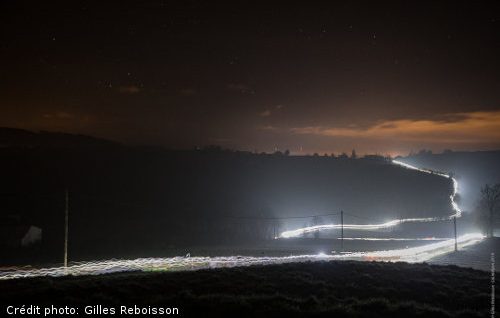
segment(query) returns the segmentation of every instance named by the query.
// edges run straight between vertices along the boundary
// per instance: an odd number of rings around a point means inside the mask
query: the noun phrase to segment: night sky
[[[265,152],[288,149],[294,154],[350,152],[354,148],[360,153],[403,154],[424,148],[436,151],[498,149],[500,145],[500,12],[493,4],[478,1],[424,2],[419,1],[381,2],[314,1],[259,3],[254,2],[176,1],[98,2],[70,1],[64,2],[3,0],[0,5],[1,36],[0,51],[0,126],[87,134],[133,144],[165,146],[171,148],[190,148],[214,144],[227,148]]]

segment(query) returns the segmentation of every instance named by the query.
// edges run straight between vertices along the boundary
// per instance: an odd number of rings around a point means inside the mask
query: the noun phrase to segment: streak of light
[[[366,260],[389,261],[422,262],[436,256],[445,254],[454,250],[454,239],[444,241],[411,248],[369,252],[363,252],[336,254],[329,255],[322,253],[315,255],[304,255],[280,257],[229,256],[225,257],[184,257],[162,258],[142,258],[131,260],[110,260],[86,262],[76,262],[67,267],[37,268],[28,268],[24,267],[12,268],[6,271],[0,271],[0,280],[50,276],[48,277],[91,275],[95,275],[124,272],[139,271],[179,271],[259,265],[280,264],[297,262],[343,260]],[[460,248],[479,243],[485,237],[480,234],[466,234],[456,239]]]
[[[454,217],[461,217],[462,212],[458,205],[455,201],[456,196],[458,192],[458,183],[456,179],[449,175],[439,172],[431,171],[433,170],[419,168],[415,166],[408,164],[402,162],[397,160],[392,160],[392,163],[402,166],[406,168],[430,174],[432,174],[447,178],[452,180],[453,186],[453,192],[451,196],[450,194],[450,202],[455,213],[447,218],[447,219],[451,219]]]
[[[281,238],[286,238],[299,237],[305,234],[326,230],[338,229],[342,228],[350,230],[378,230],[390,228],[401,224],[408,223],[429,222],[444,221],[453,219],[455,217],[461,217],[462,212],[455,201],[458,190],[458,182],[452,177],[446,174],[432,171],[427,169],[422,169],[396,160],[392,160],[394,164],[399,165],[408,169],[416,170],[424,173],[438,175],[452,180],[453,186],[453,192],[450,196],[450,203],[454,212],[451,216],[443,217],[413,218],[398,219],[389,221],[384,223],[374,224],[327,224],[310,226],[282,232],[279,236]]]
[[[364,237],[353,237],[345,238],[344,236],[343,240],[362,241],[442,241],[450,239],[448,238],[437,238],[433,237],[423,238],[384,238]],[[340,240],[340,237],[336,239]]]
[[[53,277],[71,275],[75,276],[84,275],[95,275],[111,273],[137,271],[159,271],[196,270],[210,268],[218,268],[244,266],[276,264],[324,260],[366,260],[389,261],[422,262],[437,256],[453,252],[455,241],[451,239],[439,242],[411,248],[368,252],[358,252],[329,255],[322,253],[315,255],[306,255],[279,257],[230,256],[226,257],[193,257],[155,258],[143,258],[131,260],[110,260],[87,262],[76,262],[67,267],[37,268],[16,267],[0,270],[0,280],[21,278],[51,276]],[[453,178],[445,174],[415,167],[395,160],[392,163],[411,169],[452,179],[454,190],[450,198],[452,207],[456,213],[448,217],[399,219],[379,224],[344,224],[345,229],[368,230],[382,229],[409,222],[430,222],[450,219],[461,216],[461,211],[454,200],[458,190],[458,182]],[[283,232],[280,237],[292,237],[319,230],[339,228],[340,224],[327,224],[298,229],[293,231]],[[461,248],[479,243],[485,237],[480,234],[467,234],[457,238],[457,244]],[[376,238],[353,238],[351,239],[376,240]]]
[[[391,250],[368,252],[351,253],[349,257],[360,257],[363,259],[371,259],[379,261],[402,261],[411,263],[418,262],[423,262],[437,256],[446,254],[454,251],[455,239],[450,239],[448,240],[411,248]],[[476,244],[480,242],[484,239],[484,235],[477,233],[472,233],[463,235],[457,238],[457,243],[460,248],[462,248]]]

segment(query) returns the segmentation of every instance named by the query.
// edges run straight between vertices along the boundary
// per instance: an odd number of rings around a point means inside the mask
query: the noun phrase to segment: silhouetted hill
[[[44,251],[43,256],[59,255],[63,237],[64,207],[64,190],[69,188],[70,226],[70,247],[73,259],[81,257],[93,258],[99,253],[113,252],[115,256],[121,256],[120,251],[140,250],[144,256],[170,246],[250,242],[273,238],[274,230],[281,231],[315,223],[339,223],[339,216],[300,219],[270,220],[269,217],[290,217],[325,214],[342,210],[351,213],[344,218],[345,223],[373,223],[401,217],[423,217],[452,214],[448,198],[453,188],[450,181],[441,177],[402,168],[380,158],[352,159],[312,156],[288,156],[281,154],[256,154],[210,148],[203,150],[177,151],[154,148],[117,147],[113,142],[109,147],[77,147],[83,139],[103,146],[107,142],[81,136],[43,134],[44,138],[54,136],[68,141],[70,147],[52,147],[53,143],[49,141],[36,147],[0,147],[0,167],[2,178],[0,188],[1,210],[11,215],[21,214],[43,229],[43,244],[51,251]]]
[[[101,139],[84,135],[72,134],[56,132],[40,131],[37,132],[14,128],[0,127],[0,148],[11,147],[36,148],[44,147],[45,148],[64,148],[87,147],[106,147],[119,146],[119,143],[103,139]]]
[[[434,154],[423,151],[417,154],[402,158],[400,159],[407,163],[436,170],[448,172],[452,173],[457,179],[459,183],[460,206],[469,211],[473,211],[480,194],[480,189],[486,184],[500,183],[500,151],[455,152],[449,151],[439,154]]]

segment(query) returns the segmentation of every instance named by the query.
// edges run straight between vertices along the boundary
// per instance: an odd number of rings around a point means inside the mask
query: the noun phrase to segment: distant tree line
[[[264,156],[290,156],[291,154],[289,148],[283,151],[277,150],[271,153],[254,151],[254,152],[238,150],[228,148],[224,148],[220,146],[216,145],[209,145],[204,147],[198,147],[194,150],[206,153],[225,153],[244,154],[248,154]],[[371,154],[367,154],[360,158],[354,148],[349,156],[345,151],[337,155],[334,153],[324,153],[321,157],[325,157],[341,159],[359,159],[382,160],[388,160],[392,159],[389,155]],[[305,156],[320,157],[319,153],[316,152],[311,155],[309,154],[302,154],[299,156]]]

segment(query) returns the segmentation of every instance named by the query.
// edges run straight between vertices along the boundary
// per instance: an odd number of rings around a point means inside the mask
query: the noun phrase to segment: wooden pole
[[[67,267],[68,263],[68,234],[69,228],[68,230],[69,206],[69,196],[67,188],[65,191],[65,229],[64,248],[64,267]]]
[[[454,222],[454,231],[455,247],[455,252],[459,251],[458,250],[457,241],[457,231],[456,220],[456,216],[453,218]]]

